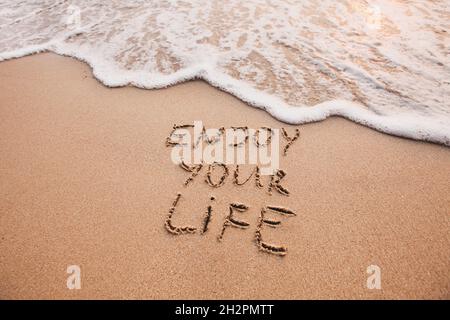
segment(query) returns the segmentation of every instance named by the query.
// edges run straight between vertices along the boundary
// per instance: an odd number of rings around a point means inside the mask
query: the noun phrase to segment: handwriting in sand
[[[249,175],[242,179],[239,164],[232,165],[216,162],[208,164],[202,163],[189,165],[181,159],[179,166],[185,171],[190,173],[183,183],[186,188],[193,182],[203,169],[206,170],[204,181],[212,188],[219,188],[225,184],[232,170],[232,184],[238,187],[245,185],[254,177],[255,187],[260,189],[264,188],[260,171],[260,167],[256,164]],[[290,217],[297,216],[293,210],[279,205],[265,205],[259,211],[259,217],[254,235],[254,241],[258,249],[264,252],[280,256],[285,256],[287,252],[287,247],[270,243],[263,241],[263,226],[278,228],[282,221],[267,217],[268,214],[277,214],[281,216]],[[173,219],[183,194],[177,193],[165,221],[165,228],[169,233],[174,235],[197,234],[203,235],[207,232],[212,219],[214,196],[210,196],[210,203],[207,207],[201,225],[197,227],[187,225],[181,226],[174,224]],[[236,216],[248,211],[250,207],[246,204],[232,201],[229,205],[229,212],[223,221],[221,230],[217,237],[218,241],[222,241],[226,230],[230,227],[235,228],[248,229],[251,225],[241,218]],[[290,192],[281,182],[287,173],[283,169],[277,169],[273,174],[269,175],[267,186],[267,194],[271,196],[274,191],[284,196],[289,196]],[[204,127],[200,136],[195,143],[193,149],[199,145],[200,139],[207,144],[217,143],[225,130],[222,126],[217,130],[218,134],[212,137],[208,136]],[[286,142],[282,153],[286,156],[290,147],[300,136],[299,128],[295,130],[295,134],[291,137],[283,127],[281,128],[282,136]],[[172,130],[166,140],[166,146],[174,147],[181,145],[180,141],[175,140],[177,129],[194,127],[191,125],[174,125]],[[260,129],[253,134],[253,142],[258,148],[270,144],[272,128],[261,127],[269,133],[264,144],[260,142],[259,135]],[[248,127],[232,127],[233,130],[240,130],[247,133],[239,143],[233,143],[234,148],[249,142]]]

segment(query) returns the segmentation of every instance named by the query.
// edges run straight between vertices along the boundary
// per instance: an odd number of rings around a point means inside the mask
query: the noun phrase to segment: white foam
[[[196,78],[200,78],[256,107],[263,109],[279,120],[293,124],[319,121],[331,116],[340,116],[389,134],[438,143],[450,146],[450,68],[449,27],[450,15],[448,1],[428,3],[418,0],[410,1],[408,5],[393,0],[359,1],[281,1],[249,0],[244,4],[237,0],[221,1],[137,1],[125,0],[99,1],[23,1],[19,7],[12,1],[0,0],[0,61],[44,51],[51,51],[83,60],[91,66],[95,77],[109,87],[131,85],[143,88],[160,88]],[[74,27],[67,22],[81,22]]]

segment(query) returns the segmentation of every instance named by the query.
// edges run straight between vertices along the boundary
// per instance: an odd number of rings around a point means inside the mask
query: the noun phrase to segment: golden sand
[[[375,299],[398,298],[449,298],[450,208],[450,148],[389,136],[339,118],[301,126],[288,126],[199,80],[160,90],[144,90],[133,88],[106,88],[93,78],[89,67],[76,60],[51,54],[41,54],[0,63],[0,298],[53,298],[245,299],[362,298]],[[220,187],[213,188],[205,182],[207,170],[200,171],[187,186],[183,184],[190,174],[170,161],[170,149],[164,144],[173,124],[189,124],[201,119],[207,127],[238,126],[284,128],[291,135],[300,129],[300,137],[281,158],[281,167],[286,173],[282,183],[290,192],[289,196],[256,187],[253,182],[240,186],[232,184],[232,172]],[[197,232],[177,235],[167,232],[165,224],[178,193],[182,193],[171,221],[176,225],[191,225]],[[279,228],[271,228],[260,221],[261,211],[266,205],[292,209],[296,216],[285,216],[267,212],[267,219],[280,222]],[[81,269],[81,290],[69,290],[66,286],[68,265],[79,265]],[[381,268],[381,290],[367,288],[367,267],[375,264]],[[258,247],[258,229],[264,241],[288,249],[285,256],[269,254]],[[227,218],[232,225],[220,236]],[[268,179],[261,177],[266,187]]]

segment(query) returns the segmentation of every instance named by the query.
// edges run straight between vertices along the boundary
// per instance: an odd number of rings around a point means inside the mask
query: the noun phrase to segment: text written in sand
[[[267,195],[271,196],[274,192],[282,196],[289,196],[290,192],[282,182],[288,173],[271,163],[262,174],[261,164],[257,161],[261,158],[262,151],[270,153],[269,158],[278,157],[280,152],[286,157],[289,149],[301,134],[297,128],[292,136],[283,127],[281,130],[284,146],[280,148],[278,137],[279,130],[267,127],[263,127],[253,130],[247,127],[236,127],[212,129],[205,129],[202,124],[198,121],[191,124],[174,125],[169,135],[166,139],[166,146],[183,149],[182,155],[172,159],[180,168],[189,173],[188,177],[183,181],[184,188],[190,186],[198,176],[203,175],[205,184],[214,189],[221,188],[228,180],[237,188],[253,181],[255,188],[266,190]],[[259,217],[254,230],[254,242],[258,249],[267,253],[280,256],[286,256],[287,248],[283,245],[269,243],[263,240],[264,227],[277,228],[281,226],[281,220],[275,216],[286,217],[293,217],[297,215],[292,209],[276,204],[266,204],[258,210]],[[179,206],[183,194],[177,193],[165,221],[165,228],[172,235],[204,234],[208,232],[213,215],[213,204],[216,198],[211,195],[203,217],[198,226],[182,225],[177,225],[173,222],[173,218]],[[228,206],[228,212],[221,222],[221,229],[217,237],[217,241],[222,241],[228,228],[250,229],[251,225],[244,216],[250,209],[250,205],[235,201],[231,201]],[[244,177],[240,170],[242,159],[257,159],[252,171]],[[214,145],[216,149],[213,153],[210,148],[205,152],[197,152],[205,145]],[[224,160],[222,149],[229,153],[231,147],[234,157],[228,157]],[[191,150],[198,156],[192,160],[191,155]],[[234,156],[239,149],[242,157]],[[189,130],[194,131],[193,138]],[[258,154],[252,156],[252,152]]]

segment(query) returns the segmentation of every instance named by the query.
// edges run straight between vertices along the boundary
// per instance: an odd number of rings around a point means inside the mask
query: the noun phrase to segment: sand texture
[[[389,136],[340,118],[296,127],[284,124],[201,81],[194,81],[159,90],[144,90],[130,87],[110,89],[95,80],[88,66],[71,58],[46,53],[0,63],[0,298],[73,299],[77,298],[220,299],[253,299],[356,298],[373,299],[402,298],[449,298],[450,277],[450,148]],[[170,160],[170,148],[164,144],[173,124],[190,124],[195,120],[202,120],[206,127],[237,126],[285,128],[291,135],[299,127],[301,134],[286,156],[281,156],[281,167],[287,174],[283,181],[291,194],[287,197],[276,192],[269,196],[266,187],[258,189],[253,182],[240,187],[232,184],[232,173],[218,189],[205,183],[205,169],[187,186],[182,186],[189,174]],[[292,209],[297,216],[269,215],[282,223],[279,228],[263,227],[263,240],[288,248],[284,258],[263,252],[254,243],[261,206],[276,205]],[[208,205],[213,204],[207,233],[172,235],[165,228],[166,218],[178,192],[182,193],[172,223],[201,228]],[[221,242],[217,240],[232,201],[249,205],[248,211],[235,213],[236,219],[249,223],[248,228],[227,227]],[[382,290],[367,290],[367,267],[374,264],[381,268]],[[69,290],[66,286],[68,265],[81,266],[81,290]]]

